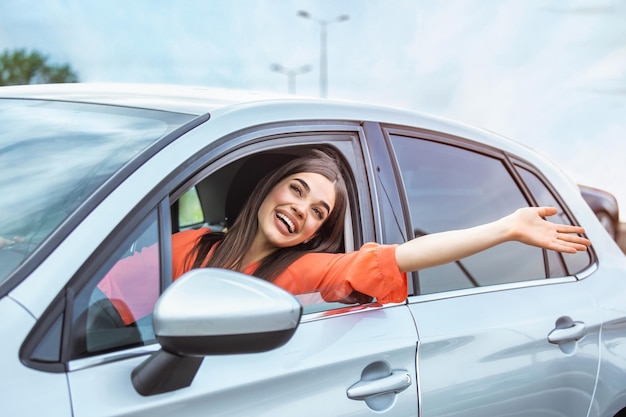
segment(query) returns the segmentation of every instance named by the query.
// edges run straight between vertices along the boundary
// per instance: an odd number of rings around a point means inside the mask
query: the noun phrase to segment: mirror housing
[[[280,347],[290,340],[298,326],[302,313],[302,307],[294,296],[282,289],[264,280],[225,269],[203,268],[189,271],[178,279],[161,295],[154,309],[153,320],[154,333],[162,348],[137,367],[132,374],[132,383],[141,395],[152,395],[182,388],[190,385],[205,355],[235,354],[264,352]]]

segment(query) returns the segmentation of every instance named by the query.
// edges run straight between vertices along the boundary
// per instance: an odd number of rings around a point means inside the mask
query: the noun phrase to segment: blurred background
[[[621,220],[626,219],[626,3],[622,0],[223,0],[118,0],[96,1],[70,0],[1,0],[0,11],[0,79],[4,84],[54,81],[166,83],[248,89],[367,102],[429,113],[489,129],[533,148],[560,166],[573,181],[608,191],[618,198]],[[5,71],[9,64],[30,76],[22,80]],[[46,71],[28,72],[29,65],[43,67]]]

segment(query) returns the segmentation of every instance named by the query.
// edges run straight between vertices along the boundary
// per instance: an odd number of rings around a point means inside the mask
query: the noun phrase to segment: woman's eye
[[[292,190],[300,196],[302,195],[302,191],[301,190],[297,185],[293,184],[290,187]]]
[[[313,210],[316,215],[320,220],[323,219],[324,215],[322,211],[319,209],[313,209]]]

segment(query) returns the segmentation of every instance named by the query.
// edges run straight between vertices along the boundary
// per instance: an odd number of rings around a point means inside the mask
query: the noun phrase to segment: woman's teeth
[[[287,227],[289,232],[292,233],[294,232],[294,226],[292,222],[291,222],[289,218],[281,213],[277,213],[277,217],[285,223]]]

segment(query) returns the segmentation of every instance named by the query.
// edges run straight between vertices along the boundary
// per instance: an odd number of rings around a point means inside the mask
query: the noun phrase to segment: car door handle
[[[571,322],[568,327],[561,327],[557,326],[553,331],[549,333],[548,338],[548,342],[556,344],[560,344],[577,341],[584,337],[586,334],[586,327],[584,323],[580,322]]]
[[[404,370],[393,370],[390,375],[379,379],[371,380],[362,380],[356,383],[347,390],[347,397],[354,400],[364,400],[370,397],[383,394],[398,393],[408,388],[412,384],[412,379],[409,373]]]

